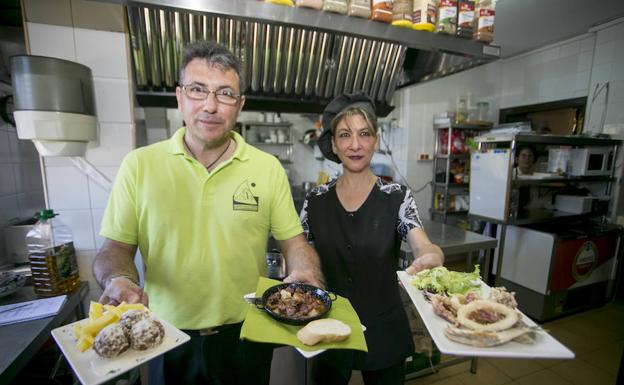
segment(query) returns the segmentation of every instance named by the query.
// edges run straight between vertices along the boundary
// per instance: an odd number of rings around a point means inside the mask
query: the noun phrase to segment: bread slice
[[[346,324],[338,320],[330,318],[325,318],[310,322],[304,327],[297,332],[297,337],[304,345],[314,345],[320,342],[330,342],[341,341],[347,339],[351,333],[351,328]]]

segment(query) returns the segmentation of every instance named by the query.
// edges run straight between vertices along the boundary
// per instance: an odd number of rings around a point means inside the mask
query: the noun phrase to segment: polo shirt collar
[[[186,127],[180,127],[169,140],[168,148],[168,152],[174,155],[186,155],[185,146],[184,148],[183,139],[186,131]],[[234,131],[230,131],[230,136],[235,142],[237,146],[236,150],[233,156],[233,158],[243,161],[249,160],[249,146],[241,135]]]

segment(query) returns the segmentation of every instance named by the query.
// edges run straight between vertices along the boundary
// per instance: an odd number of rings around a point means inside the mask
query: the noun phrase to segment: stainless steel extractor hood
[[[390,112],[392,97],[397,88],[447,75],[494,60],[500,55],[498,47],[486,45],[474,41],[400,28],[378,22],[308,9],[287,7],[247,0],[218,0],[204,1],[182,0],[144,0],[140,1],[104,0],[126,5],[130,33],[137,102],[143,106],[175,106],[174,90],[178,80],[177,72],[182,51],[187,44],[199,39],[213,40],[225,45],[242,59],[245,67],[247,110],[261,110],[291,112],[320,112],[333,97],[342,93],[363,90],[373,97],[382,117]]]

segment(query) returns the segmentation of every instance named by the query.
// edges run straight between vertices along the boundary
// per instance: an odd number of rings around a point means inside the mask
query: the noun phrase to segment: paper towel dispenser
[[[17,132],[19,139],[32,139],[41,156],[85,156],[87,142],[97,138],[97,120],[95,114],[95,102],[93,82],[91,70],[86,66],[73,62],[56,58],[27,55],[11,56],[11,71],[14,95],[15,117]]]

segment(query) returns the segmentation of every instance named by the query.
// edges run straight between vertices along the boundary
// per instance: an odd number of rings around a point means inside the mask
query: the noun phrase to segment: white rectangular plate
[[[165,336],[162,343],[157,347],[143,351],[129,349],[118,357],[109,359],[101,357],[91,348],[82,353],[77,349],[73,329],[73,325],[81,320],[52,330],[52,335],[77,376],[83,385],[96,385],[102,383],[130,370],[139,365],[145,363],[151,359],[164,353],[188,341],[191,337],[163,320],[159,320],[165,328]]]
[[[444,333],[444,329],[450,324],[434,313],[431,304],[425,300],[422,291],[411,284],[413,277],[402,271],[397,271],[397,275],[416,307],[423,321],[440,352],[452,355],[476,357],[528,358],[574,359],[575,354],[544,331],[537,332],[534,344],[523,344],[512,341],[499,346],[491,347],[476,347],[462,344],[449,340]],[[490,289],[488,285],[481,282],[482,295],[487,298]],[[531,327],[537,324],[522,313],[523,321]]]

